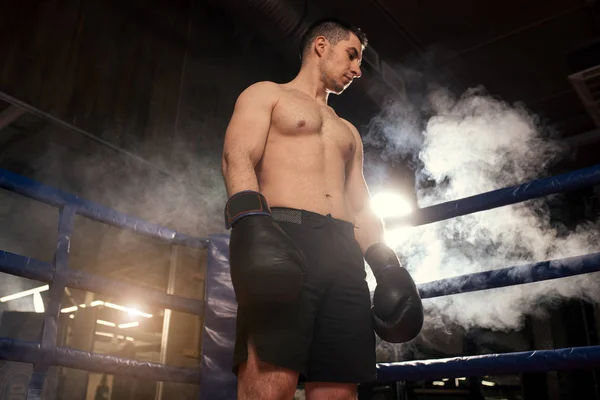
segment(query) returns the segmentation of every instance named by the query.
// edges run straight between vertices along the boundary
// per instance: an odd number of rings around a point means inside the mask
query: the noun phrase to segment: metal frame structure
[[[416,380],[529,372],[540,372],[600,367],[600,346],[581,347],[461,357],[454,358],[377,364],[378,380],[388,382],[408,380]],[[410,217],[386,219],[388,227],[423,225],[555,194],[563,193],[600,184],[600,164],[590,167],[480,194],[473,196],[420,209]],[[600,253],[592,253],[574,257],[552,260],[464,275],[418,285],[418,289],[423,299],[504,287],[567,277],[600,271]]]
[[[176,232],[170,229],[138,219],[4,170],[0,169],[0,187],[59,208],[58,239],[52,264],[0,250],[0,272],[49,283],[49,293],[39,342],[30,342],[8,338],[0,338],[0,359],[33,364],[33,373],[28,387],[27,400],[41,399],[49,367],[60,366],[98,372],[126,375],[138,378],[166,382],[192,383],[199,384],[201,370],[169,366],[161,363],[143,362],[125,358],[88,352],[57,346],[58,321],[63,294],[66,287],[117,296],[126,293],[143,299],[148,305],[204,316],[204,301],[172,295],[170,290],[166,293],[141,287],[69,268],[69,250],[76,215],[80,215],[102,223],[129,230],[170,244],[196,248],[207,248],[208,239],[196,238]]]
[[[54,260],[51,264],[19,255],[0,251],[0,271],[18,276],[50,283],[50,292],[39,342],[30,342],[0,337],[0,360],[18,361],[33,364],[34,370],[29,386],[27,400],[41,399],[47,372],[50,366],[61,366],[91,371],[126,375],[150,380],[167,382],[200,383],[200,368],[181,368],[76,350],[57,346],[57,332],[60,304],[65,287],[118,296],[124,291],[137,296],[153,306],[204,316],[206,303],[218,304],[228,312],[208,310],[204,330],[213,329],[220,324],[228,330],[235,315],[235,301],[232,287],[223,276],[228,275],[225,265],[214,267],[210,265],[228,262],[222,255],[226,248],[227,235],[214,235],[209,239],[195,238],[118,212],[4,170],[0,170],[0,187],[59,208],[60,212],[57,243]],[[143,288],[69,268],[69,248],[75,215],[79,215],[107,224],[125,229],[175,245],[209,249],[209,263],[207,281],[205,301],[181,297],[168,293]],[[378,381],[393,381],[508,373],[586,368],[600,366],[600,345],[587,347],[476,356],[447,359],[378,364]],[[600,184],[600,165],[588,168],[418,210],[410,219],[385,221],[390,225],[421,225],[567,191]],[[560,278],[600,271],[600,252],[558,260],[553,260],[460,276],[420,285],[419,290],[423,299]],[[211,360],[211,366],[203,374],[211,374],[210,368],[217,371],[222,379],[205,379],[202,386],[213,386],[207,392],[223,394],[210,399],[231,398],[231,378],[229,368],[230,341],[222,341],[203,349],[203,357]],[[223,339],[233,335],[233,331],[224,333]]]

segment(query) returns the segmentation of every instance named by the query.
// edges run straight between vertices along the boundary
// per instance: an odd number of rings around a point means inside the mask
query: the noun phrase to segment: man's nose
[[[351,70],[351,71],[355,78],[360,78],[362,74],[362,72],[360,66],[353,66]]]

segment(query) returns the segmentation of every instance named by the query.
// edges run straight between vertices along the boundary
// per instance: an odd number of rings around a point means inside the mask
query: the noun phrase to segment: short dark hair
[[[313,23],[307,30],[302,37],[300,45],[300,59],[303,61],[306,54],[310,47],[312,42],[319,36],[323,36],[329,40],[334,45],[340,41],[348,38],[350,33],[356,35],[364,48],[366,48],[368,44],[368,40],[365,33],[360,30],[362,29],[335,18],[324,18]]]

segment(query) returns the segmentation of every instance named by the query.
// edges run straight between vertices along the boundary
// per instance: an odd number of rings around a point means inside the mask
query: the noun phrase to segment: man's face
[[[362,46],[357,36],[350,34],[348,39],[340,41],[334,45],[330,44],[321,61],[321,76],[327,90],[336,94],[340,94],[352,83],[353,79],[357,78],[361,76],[361,71],[360,67],[362,60]]]

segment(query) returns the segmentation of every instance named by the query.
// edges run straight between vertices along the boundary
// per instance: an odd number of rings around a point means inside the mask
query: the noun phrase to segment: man
[[[361,74],[360,64],[367,39],[360,30],[337,20],[323,20],[314,24],[303,37],[301,52],[302,65],[298,75],[289,83],[258,82],[240,93],[225,136],[222,167],[229,198],[225,208],[226,226],[232,228],[230,246],[230,270],[238,306],[234,369],[238,376],[238,399],[292,399],[300,373],[305,379],[307,399],[355,399],[358,383],[374,380],[376,370],[374,329],[382,339],[394,342],[409,341],[419,333],[423,320],[422,305],[414,283],[405,269],[401,267],[393,250],[383,244],[383,223],[369,207],[370,196],[363,177],[363,153],[360,135],[354,126],[337,115],[327,104],[329,93],[340,94]],[[372,307],[364,267],[365,259],[378,280]]]

